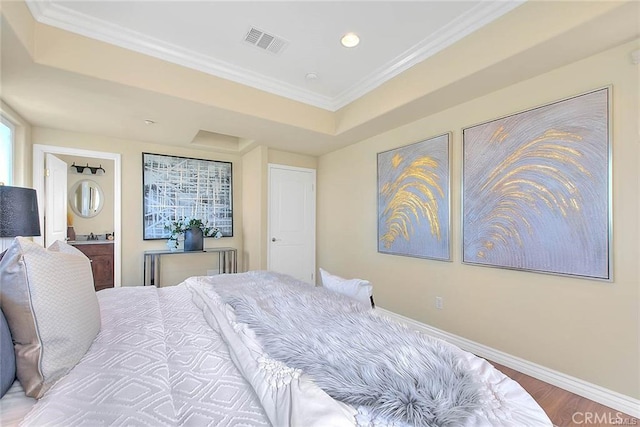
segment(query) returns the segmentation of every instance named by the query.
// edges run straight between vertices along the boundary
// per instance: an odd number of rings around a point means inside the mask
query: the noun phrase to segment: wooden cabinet
[[[91,261],[95,290],[98,291],[102,289],[114,287],[114,245],[111,243],[97,243],[93,244],[82,244],[74,245],[77,249],[83,252]]]

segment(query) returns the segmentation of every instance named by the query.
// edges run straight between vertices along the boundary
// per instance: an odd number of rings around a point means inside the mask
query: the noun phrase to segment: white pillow
[[[65,253],[80,256],[89,260],[89,258],[81,251],[75,247],[64,242],[60,240],[57,240],[49,246],[48,249],[50,251]]]
[[[39,398],[59,379],[67,373],[84,355],[99,331],[101,322],[98,302],[95,292],[90,262],[84,254],[79,255],[65,243],[57,242],[48,250],[23,237],[16,237],[0,262],[0,305],[6,317],[14,342],[16,357],[17,376],[28,396]]]
[[[360,279],[345,279],[330,273],[320,268],[320,274],[322,282],[322,286],[330,290],[347,296],[371,305],[371,299],[373,292],[373,287],[368,281]]]

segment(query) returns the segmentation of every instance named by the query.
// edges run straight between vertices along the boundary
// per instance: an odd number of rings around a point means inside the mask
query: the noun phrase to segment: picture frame
[[[611,130],[610,125],[611,87],[604,87],[463,129],[462,205],[463,263],[607,281],[612,281]]]
[[[160,154],[142,153],[143,187],[143,240],[168,239],[171,233],[164,227],[170,222],[187,218],[196,218],[220,229],[223,237],[233,237],[233,205],[232,162],[208,160]]]
[[[450,197],[451,169],[451,132],[383,152],[377,154],[378,210],[378,253],[407,256],[451,262]]]

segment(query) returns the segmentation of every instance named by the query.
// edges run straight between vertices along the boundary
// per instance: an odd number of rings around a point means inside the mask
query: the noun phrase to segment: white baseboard
[[[377,312],[411,328],[448,342],[474,354],[511,368],[535,378],[576,394],[634,417],[640,417],[640,400],[625,395],[545,367],[453,334],[444,331],[387,310],[377,307]]]

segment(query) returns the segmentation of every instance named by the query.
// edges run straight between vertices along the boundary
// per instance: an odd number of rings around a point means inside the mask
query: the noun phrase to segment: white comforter
[[[253,332],[237,322],[231,309],[220,302],[208,283],[214,281],[230,283],[247,279],[260,280],[263,273],[253,273],[188,279],[183,285],[159,289],[148,287],[111,289],[99,292],[103,328],[82,361],[37,403],[23,421],[25,426],[122,425],[174,426],[279,426],[323,427],[365,425],[368,419],[362,408],[354,408],[332,399],[315,385],[305,374],[277,363],[265,356]],[[519,385],[491,367],[486,361],[459,350],[482,379],[501,396],[501,402],[474,417],[467,425],[486,426],[551,426],[548,418],[535,402]]]
[[[183,285],[169,288],[138,287],[102,290],[98,294],[101,308],[102,328],[94,343],[79,364],[41,399],[23,421],[24,426],[91,426],[106,425],[169,426],[269,426],[268,421],[254,392],[238,372],[230,358],[225,344],[206,322],[201,312],[192,302],[191,294]]]

